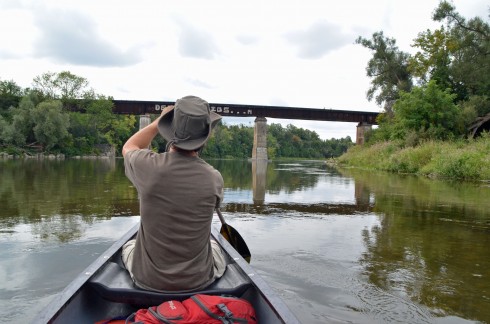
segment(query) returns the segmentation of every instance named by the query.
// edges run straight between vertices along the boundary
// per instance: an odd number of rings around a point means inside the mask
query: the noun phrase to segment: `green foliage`
[[[94,148],[96,144],[109,144],[115,147],[116,153],[119,154],[125,141],[135,132],[136,116],[116,115],[112,113],[112,101],[106,98],[100,98],[89,103],[86,112],[70,112],[70,126],[69,131],[73,137],[73,148],[71,148],[69,155],[82,155],[95,153]]]
[[[433,159],[422,168],[420,170],[420,174],[435,177],[471,180],[490,180],[490,160],[488,153],[490,150],[490,137],[488,133],[483,133],[481,137],[475,140],[471,139],[452,143],[444,142],[438,142],[438,151],[435,151]]]
[[[97,154],[96,145],[101,144],[111,144],[119,153],[123,144],[135,131],[136,118],[132,116],[124,116],[112,114],[112,99],[96,94],[91,90],[86,90],[87,83],[85,79],[76,76],[68,72],[60,73],[47,73],[35,79],[35,88],[31,91],[26,91],[17,106],[11,106],[0,118],[0,146],[7,148],[17,147],[30,150],[39,148],[46,151],[55,151],[70,155]],[[64,107],[70,107],[74,102],[78,103],[78,112],[67,111]],[[15,95],[23,92],[15,87],[14,83],[10,81],[9,86]],[[79,96],[83,96],[83,101],[75,98]],[[51,98],[60,98],[55,101]],[[2,93],[0,93],[0,104],[1,100]]]
[[[136,121],[136,117],[132,115],[114,115],[114,119],[113,119],[104,136],[108,143],[115,147],[117,154],[122,150],[122,147],[126,141],[134,132]]]
[[[337,143],[333,144],[320,139],[317,133],[308,130],[302,129],[290,124],[283,128],[281,124],[272,124],[268,126],[268,149],[274,153],[274,158],[294,157],[309,158],[322,158],[339,156],[338,151],[343,149],[339,149]],[[343,150],[345,152],[347,148]]]
[[[396,39],[385,37],[382,31],[373,34],[371,40],[360,37],[356,40],[356,44],[360,44],[373,52],[373,56],[369,61],[366,70],[367,76],[372,78],[371,87],[366,94],[369,101],[375,97],[377,105],[384,105],[385,111],[390,113],[393,102],[399,98],[400,91],[410,91],[412,84],[411,76],[408,70],[408,64],[409,54],[404,52],[400,51],[396,45]]]
[[[68,129],[69,125],[69,117],[67,113],[63,112],[61,102],[57,101],[46,101],[37,105],[32,111],[32,118],[35,125],[33,129],[36,140],[43,147],[45,151],[49,152],[56,148],[59,150],[62,148],[63,144],[69,137]]]
[[[431,140],[423,142],[415,147],[406,147],[396,142],[381,142],[366,146],[354,146],[345,154],[338,159],[340,165],[401,173],[412,173],[427,176],[433,178],[443,178],[473,180],[490,180],[490,158],[488,154],[490,150],[490,137],[489,133],[484,133],[481,137],[475,140],[460,140],[452,142]]]
[[[394,104],[394,121],[396,130],[393,134],[393,139],[402,139],[406,137],[409,131],[414,131],[428,139],[448,139],[463,135],[465,130],[462,121],[462,116],[461,111],[453,102],[455,95],[440,89],[435,81],[431,80],[426,86],[418,87],[414,87],[410,93],[401,92],[401,98]]]
[[[23,94],[21,87],[16,84],[13,80],[8,81],[4,81],[0,80],[0,116],[4,115],[4,116],[8,114],[8,109],[12,107],[16,107],[19,103],[20,99]]]
[[[10,114],[7,122],[4,128],[0,132],[0,141],[7,145],[22,146],[34,141],[33,129],[34,125],[31,115],[31,111],[35,108],[35,103],[33,100],[33,96],[28,95],[22,98],[18,107],[11,107],[9,110]]]
[[[387,165],[387,170],[394,172],[401,173],[416,173],[420,172],[423,167],[429,163],[430,163],[433,157],[440,149],[439,144],[433,141],[430,141],[416,147],[409,147],[403,148],[397,151],[389,157]]]
[[[420,34],[416,40],[414,46],[420,48],[411,62],[412,71],[419,71],[418,75],[427,73],[431,79],[436,80],[440,85],[450,88],[457,96],[457,101],[466,100],[472,95],[485,96],[490,92],[490,25],[478,17],[467,20],[456,12],[456,8],[449,1],[441,1],[433,14],[433,21],[442,21],[447,24],[434,32],[429,31]]]
[[[379,127],[371,132],[368,136],[367,144],[370,144],[382,141],[393,140],[403,141],[406,146],[414,146],[422,141],[431,140],[447,140],[461,138],[466,132],[466,127],[473,121],[476,116],[474,105],[470,105],[464,109],[454,104],[455,94],[451,94],[448,90],[441,90],[433,79],[425,85],[418,87],[414,87],[410,93],[401,92],[401,97],[395,104],[393,108],[394,115],[384,115],[378,119]]]
[[[453,40],[449,37],[450,33],[443,27],[441,29],[433,31],[427,30],[419,34],[415,40],[413,46],[421,49],[409,59],[409,69],[413,74],[424,82],[428,82],[430,80],[435,80],[444,88],[454,86],[449,73],[449,69],[451,61],[450,52],[457,46]]]
[[[373,55],[366,69],[368,76],[372,78],[371,87],[366,95],[370,101],[376,93],[376,101],[379,105],[384,102],[386,114],[379,118],[379,127],[367,136],[369,144],[392,140],[403,140],[407,146],[413,146],[430,139],[442,139],[447,140],[460,138],[475,121],[478,116],[484,116],[490,112],[490,102],[488,98],[490,91],[490,25],[478,17],[467,20],[458,14],[453,4],[447,1],[441,1],[433,14],[434,21],[442,21],[446,24],[435,30],[420,32],[413,45],[418,50],[413,56],[400,52],[395,45],[395,39],[385,38],[382,32],[375,33],[371,40],[360,37],[355,42],[371,50]],[[411,78],[418,78],[421,87],[411,87]]]
[[[324,158],[337,157],[346,152],[348,148],[354,145],[349,137],[340,140],[334,139],[324,141],[320,139],[316,132],[298,128],[293,125],[288,125],[284,128],[279,124],[274,124],[268,125],[267,136],[268,159],[291,158]],[[203,158],[231,158],[246,159],[251,157],[253,147],[254,133],[253,127],[247,127],[243,125],[224,125],[219,123],[213,131],[213,134],[207,143],[202,153]]]
[[[383,141],[385,142],[380,142],[367,146],[359,146],[359,145],[351,147],[347,152],[338,158],[338,163],[341,165],[360,167],[370,169],[385,170],[389,170],[389,160],[392,154],[400,149],[400,145],[396,142],[392,141]]]
[[[79,99],[85,97],[87,92],[90,93],[90,90],[86,90],[89,84],[85,78],[75,75],[67,71],[63,71],[58,73],[48,72],[34,78],[33,83],[33,89],[40,93],[45,99],[60,99],[64,101],[75,99]]]
[[[467,110],[468,114],[473,113],[473,116],[468,116],[468,124],[474,121],[477,116],[484,116],[490,112],[490,100],[488,95],[478,96],[480,95],[474,95],[470,96],[468,100],[460,102],[459,104],[462,110]]]

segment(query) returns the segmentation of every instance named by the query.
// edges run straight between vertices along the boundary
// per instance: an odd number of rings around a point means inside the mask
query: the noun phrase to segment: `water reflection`
[[[252,172],[253,182],[252,180],[253,199],[254,205],[262,205],[265,201],[266,184],[267,170],[268,161],[263,159],[254,160],[250,163],[252,163]]]
[[[457,183],[432,180],[409,176],[395,176],[362,172],[355,170],[343,170],[342,172],[364,186],[375,195],[375,211],[382,216],[379,226],[364,230],[362,234],[366,250],[360,260],[371,283],[384,290],[392,292],[399,296],[429,307],[436,316],[451,314],[482,321],[490,320],[490,212],[490,189],[483,183]]]
[[[462,322],[466,319],[490,323],[490,187],[483,183],[456,183],[348,169],[331,168],[321,161],[273,162],[258,164],[248,161],[210,160],[222,174],[225,182],[225,197],[223,211],[230,224],[237,229],[247,242],[253,254],[253,265],[280,294],[304,323],[344,322],[369,323],[403,322],[418,323],[436,322],[441,323]],[[29,302],[42,307],[44,301],[67,283],[107,245],[138,220],[139,208],[136,190],[124,175],[122,159],[111,160],[23,161],[0,161],[0,281],[6,283],[0,289],[0,313],[8,313],[7,322],[15,322],[14,305]],[[30,298],[25,291],[35,291]],[[26,306],[25,313],[33,311]]]
[[[118,215],[138,215],[138,207],[133,188],[120,180],[124,176],[124,172],[121,168],[116,166],[116,159],[101,159],[92,161],[80,160],[57,161],[17,160],[9,160],[0,162],[0,207],[0,230],[5,232],[10,230],[19,224],[33,224],[32,229],[35,235],[41,239],[47,239],[53,236],[63,243],[80,237],[84,224],[90,224],[97,220],[106,220]]]
[[[351,215],[357,213],[370,213],[373,206],[373,199],[369,187],[348,177],[344,177],[338,170],[320,161],[282,162],[269,162],[265,160],[253,161],[214,160],[209,162],[223,174],[226,190],[223,210],[235,213],[270,214],[282,210],[288,212],[298,212],[302,213]]]

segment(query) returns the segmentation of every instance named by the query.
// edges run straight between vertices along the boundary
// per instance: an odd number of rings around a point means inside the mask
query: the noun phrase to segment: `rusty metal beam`
[[[222,116],[243,117],[263,117],[287,119],[315,120],[322,121],[335,121],[364,123],[373,125],[377,124],[376,119],[379,113],[374,112],[354,111],[310,108],[252,105],[210,103],[211,109]],[[159,114],[164,107],[175,104],[174,102],[162,101],[140,101],[118,100],[113,100],[114,104],[113,112],[119,114],[134,114],[138,115],[149,114]]]

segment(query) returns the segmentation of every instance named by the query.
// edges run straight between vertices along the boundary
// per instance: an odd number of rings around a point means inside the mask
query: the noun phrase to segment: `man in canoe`
[[[200,98],[193,96],[186,96],[176,101],[175,106],[168,106],[162,110],[161,116],[128,139],[122,149],[126,174],[139,193],[141,222],[137,237],[124,245],[122,255],[124,263],[136,285],[144,289],[163,291],[189,291],[203,289],[222,275],[225,269],[225,262],[220,247],[210,236],[213,213],[223,199],[223,178],[219,172],[199,157],[199,152],[210,137],[213,128],[222,117],[211,111],[208,103]],[[152,140],[159,133],[167,142],[167,153],[156,153],[148,149]]]

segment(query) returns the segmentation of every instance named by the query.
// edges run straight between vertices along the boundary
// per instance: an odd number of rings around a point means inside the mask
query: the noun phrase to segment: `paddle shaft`
[[[217,211],[218,217],[219,217],[222,224],[226,229],[230,238],[231,238],[231,234],[228,227],[224,218],[219,208],[216,208],[216,213]]]
[[[234,228],[227,224],[219,208],[216,208],[216,211],[219,217],[222,224],[221,233],[225,238],[242,257],[248,262],[250,262],[251,254],[245,242],[239,233]]]

